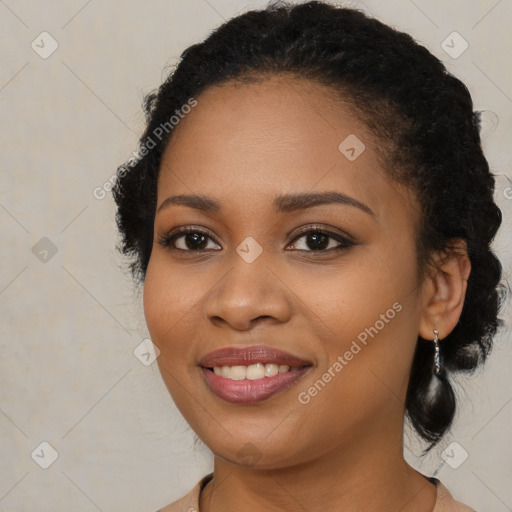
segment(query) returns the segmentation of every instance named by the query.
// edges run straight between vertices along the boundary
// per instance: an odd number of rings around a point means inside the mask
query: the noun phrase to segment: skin
[[[158,184],[157,210],[167,197],[178,194],[206,194],[221,203],[221,212],[206,212],[181,205],[169,205],[156,213],[154,228],[155,242],[147,271],[144,288],[144,311],[151,338],[161,351],[157,361],[166,386],[187,422],[214,454],[214,477],[200,495],[200,512],[373,510],[431,512],[436,500],[435,486],[403,460],[404,403],[417,336],[432,340],[437,327],[441,342],[455,326],[462,310],[470,264],[462,241],[459,254],[445,259],[436,256],[432,274],[419,283],[414,236],[419,214],[414,193],[390,180],[380,164],[377,151],[380,144],[342,102],[334,103],[330,89],[302,79],[275,75],[257,83],[238,85],[229,83],[207,89],[197,99],[199,104],[178,124],[164,154]],[[266,400],[252,405],[229,404],[210,392],[197,362],[208,352],[231,345],[245,346],[258,343],[267,344],[313,362],[313,367],[299,382]],[[298,402],[299,393],[308,390],[365,329],[375,324],[396,301],[403,307],[307,405]],[[374,215],[348,204],[328,204],[277,215],[271,201],[279,194],[337,191],[366,204]],[[175,249],[157,244],[161,237],[176,227],[193,225],[211,232],[202,251],[187,249],[183,235],[175,241]],[[329,251],[340,243],[328,238],[329,246],[313,254],[314,240],[297,231],[316,224],[334,233],[349,233],[356,244],[341,251]],[[357,159],[349,161],[337,148],[349,134],[355,134],[367,146]],[[252,264],[241,258],[235,250],[250,235],[264,250]],[[251,442],[256,454],[253,460],[242,459],[237,452]]]

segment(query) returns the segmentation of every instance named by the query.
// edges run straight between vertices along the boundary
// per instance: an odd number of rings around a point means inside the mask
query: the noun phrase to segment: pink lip
[[[312,367],[306,366],[296,371],[281,373],[271,377],[264,377],[260,379],[252,380],[247,379],[235,380],[216,375],[213,371],[207,368],[202,368],[203,374],[210,389],[213,393],[227,402],[243,404],[251,404],[259,402],[268,398],[286,388],[290,386],[304,375]]]
[[[211,352],[201,359],[200,365],[207,384],[211,391],[217,396],[230,403],[251,404],[259,402],[268,398],[290,386],[302,377],[308,372],[312,365],[310,361],[304,360],[286,352],[262,345],[254,345],[243,347],[228,347]],[[274,376],[252,380],[248,379],[234,380],[217,375],[210,369],[216,367],[241,365],[246,366],[257,363],[284,365],[297,368],[297,371],[280,373]]]
[[[199,365],[205,368],[212,368],[216,366],[224,366],[247,365],[259,363],[271,363],[281,365],[287,365],[291,367],[301,367],[307,365],[312,365],[311,361],[301,359],[289,353],[270,347],[263,345],[251,345],[244,347],[226,347],[209,353],[200,360]]]

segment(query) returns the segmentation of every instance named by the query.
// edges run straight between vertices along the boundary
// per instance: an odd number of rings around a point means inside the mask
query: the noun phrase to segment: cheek
[[[192,277],[191,273],[182,272],[177,266],[173,267],[160,255],[152,256],[147,270],[143,293],[144,313],[149,332],[152,340],[159,348],[166,361],[177,364],[186,359],[188,348],[192,346],[191,342],[194,329],[194,319],[197,315],[197,308],[201,307],[201,301],[204,289],[197,277]],[[173,358],[166,358],[168,354],[172,354]]]
[[[408,373],[417,337],[418,315],[418,295],[415,291],[416,276],[415,253],[413,247],[402,243],[402,247],[380,245],[374,256],[370,253],[364,258],[351,260],[350,265],[335,268],[327,275],[324,268],[321,280],[310,274],[307,280],[302,279],[301,289],[294,288],[298,295],[304,298],[309,310],[314,313],[311,317],[322,330],[322,347],[326,354],[319,369],[319,376],[331,369],[331,375],[324,375],[329,382],[325,387],[320,382],[317,388],[322,390],[316,405],[330,409],[337,401],[346,412],[361,409],[361,405],[354,408],[354,404],[382,402],[389,394],[402,395],[408,380]],[[339,364],[334,369],[333,365],[338,359]]]
[[[160,256],[151,256],[144,284],[143,295],[144,313],[149,333],[152,341],[158,348],[160,352],[157,362],[161,376],[173,400],[182,413],[188,418],[193,410],[195,402],[190,400],[190,392],[194,387],[195,372],[199,370],[195,366],[194,339],[197,310],[201,302],[201,295],[204,291],[190,275],[180,271],[176,267],[172,267]],[[190,419],[194,425],[193,414]]]
[[[377,329],[383,333],[390,330],[389,326],[402,321],[401,315],[395,310],[404,308],[406,302],[411,301],[415,271],[415,267],[406,260],[408,256],[399,262],[395,254],[395,261],[391,261],[392,255],[384,255],[380,246],[379,254],[374,257],[367,255],[359,260],[354,256],[347,265],[338,265],[329,269],[323,268],[288,274],[283,277],[299,298],[298,305],[304,305],[304,313],[317,327],[317,335],[329,343],[331,355],[333,350],[344,350],[345,344],[361,333],[364,339],[365,329],[369,328],[377,322]]]

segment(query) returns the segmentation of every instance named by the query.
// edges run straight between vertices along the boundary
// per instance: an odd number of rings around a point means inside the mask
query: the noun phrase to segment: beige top
[[[210,473],[205,476],[195,485],[191,491],[180,499],[157,511],[158,512],[199,512],[199,496],[202,489],[213,477],[213,473]],[[437,498],[433,512],[475,512],[475,510],[455,500],[445,486],[438,480],[431,477],[430,480],[436,485],[437,493]]]

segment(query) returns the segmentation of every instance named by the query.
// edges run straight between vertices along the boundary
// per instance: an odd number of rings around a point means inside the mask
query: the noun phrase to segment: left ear
[[[467,286],[467,282],[471,269],[471,263],[468,256],[466,242],[461,239],[454,239],[450,245],[454,248],[448,254],[440,253],[436,254],[430,275],[426,277],[423,286],[424,303],[419,328],[419,334],[423,339],[430,340],[434,338],[433,329],[439,330],[439,340],[449,335],[456,325],[460,317],[464,303]]]

